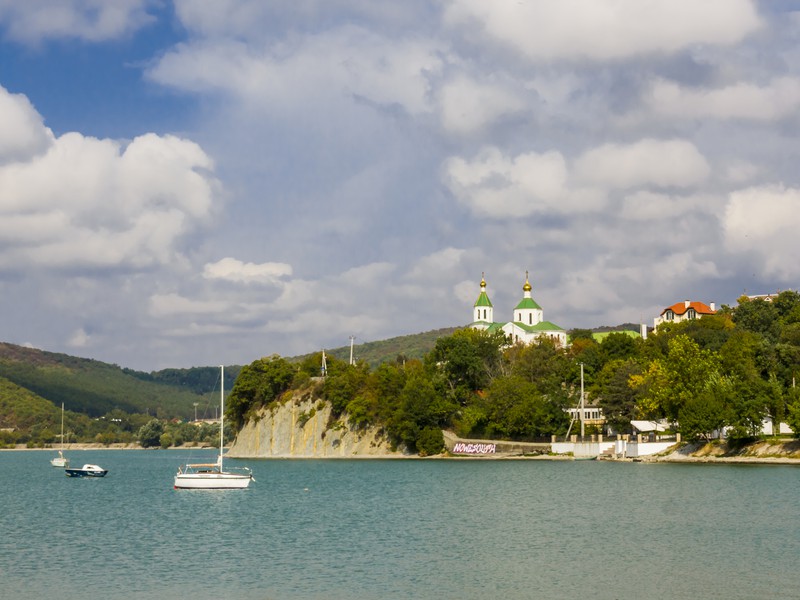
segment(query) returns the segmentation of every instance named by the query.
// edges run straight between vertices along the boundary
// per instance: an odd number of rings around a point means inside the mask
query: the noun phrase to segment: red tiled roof
[[[679,302],[663,310],[661,314],[662,316],[669,310],[678,315],[682,315],[692,307],[698,315],[702,315],[706,314],[711,315],[716,314],[716,311],[712,310],[709,306],[701,302],[689,302],[688,307],[685,302]]]

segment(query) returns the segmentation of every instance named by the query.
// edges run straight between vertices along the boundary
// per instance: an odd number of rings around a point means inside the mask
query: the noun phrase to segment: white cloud
[[[735,160],[727,165],[724,170],[724,179],[733,183],[740,184],[751,180],[758,176],[763,171],[762,167],[745,160]]]
[[[665,140],[645,139],[638,142],[626,145],[614,144],[606,144],[588,151],[576,160],[575,169],[577,175],[582,181],[610,188],[627,188],[644,185],[685,187],[699,184],[706,179],[710,172],[710,168],[705,158],[689,140]]]
[[[752,83],[742,82],[716,89],[690,88],[662,79],[656,80],[645,94],[645,101],[655,113],[673,118],[684,119],[706,118],[715,119],[747,119],[759,121],[770,121],[783,118],[797,113],[800,106],[800,80],[796,78],[782,77],[771,80],[768,85],[760,86]]]
[[[404,278],[419,282],[423,282],[427,281],[434,282],[438,281],[441,273],[446,272],[451,272],[460,267],[465,256],[466,250],[451,247],[447,247],[428,255],[420,257]]]
[[[4,24],[8,36],[17,41],[34,44],[49,38],[78,38],[94,42],[112,39],[129,34],[153,22],[155,18],[147,12],[148,7],[152,4],[152,0],[115,0],[111,2],[104,0],[37,0],[33,2],[22,2],[18,0],[0,0],[0,25]]]
[[[790,188],[780,185],[769,185],[745,189],[730,194],[728,205],[724,217],[725,246],[730,251],[739,254],[746,254],[762,271],[758,274],[778,278],[784,281],[790,281],[800,276],[800,264],[794,250],[797,245],[797,233],[800,228],[800,189]]]
[[[478,132],[502,117],[515,114],[524,110],[526,106],[522,98],[502,84],[482,84],[466,77],[461,76],[443,85],[439,91],[443,127],[448,131],[459,134],[469,134]]]
[[[226,39],[215,39],[180,45],[161,58],[148,72],[149,78],[163,85],[197,92],[220,91],[241,98],[253,107],[276,108],[293,111],[301,107],[360,99],[382,106],[399,106],[412,114],[431,111],[428,77],[442,67],[436,43],[420,39],[389,40],[375,33],[352,25],[315,35],[301,36],[264,48]]]
[[[90,341],[91,336],[82,328],[75,331],[67,342],[67,345],[73,348],[84,348],[88,346]]]
[[[567,190],[567,167],[560,153],[553,151],[542,154],[531,152],[512,157],[505,156],[498,148],[491,147],[484,150],[472,160],[455,157],[448,159],[444,165],[445,184],[461,203],[465,204],[476,215],[497,218],[525,217],[538,212],[562,209]]]
[[[204,266],[203,277],[209,279],[217,279],[241,283],[272,283],[292,274],[292,268],[289,264],[271,262],[258,264],[252,263],[245,263],[234,258],[226,257],[215,263],[209,263]]]
[[[282,33],[289,31],[318,31],[334,23],[358,21],[374,28],[382,25],[391,26],[404,33],[420,24],[420,7],[430,10],[428,0],[405,0],[401,2],[379,2],[360,0],[295,0],[291,2],[265,2],[261,0],[216,0],[212,2],[198,2],[194,0],[174,0],[175,11],[182,25],[196,34],[208,37],[230,37],[257,40],[273,37],[276,30]]]
[[[125,146],[116,141],[85,137],[76,132],[52,139],[45,152],[0,165],[0,240],[4,247],[0,257],[0,268],[22,270],[33,266],[49,268],[121,267],[139,269],[158,264],[165,265],[181,261],[181,238],[208,223],[216,199],[220,194],[219,184],[210,174],[213,163],[197,144],[177,137],[148,134],[136,138]],[[32,122],[29,135],[21,134],[20,139],[35,139],[42,128],[40,123]]]
[[[531,1],[509,0],[451,0],[445,14],[446,22],[455,27],[463,27],[475,31],[478,37],[512,48],[531,60],[579,59],[601,61],[626,58],[647,53],[672,53],[700,44],[726,45],[736,43],[760,28],[761,22],[754,3],[749,0],[624,0],[605,2],[578,0],[543,0]]]
[[[0,86],[0,165],[10,162],[27,160],[45,151],[53,142],[52,132],[43,125],[42,118],[24,95],[10,93]]]
[[[179,316],[191,319],[199,315],[217,315],[225,313],[230,307],[227,302],[219,300],[212,301],[189,298],[173,292],[162,294],[153,294],[149,300],[148,313],[154,317],[164,317]]]
[[[709,215],[715,215],[720,214],[724,207],[724,200],[714,196],[695,195],[679,196],[641,190],[627,195],[623,199],[620,217],[634,221],[657,223],[669,219],[685,218],[704,214]]]

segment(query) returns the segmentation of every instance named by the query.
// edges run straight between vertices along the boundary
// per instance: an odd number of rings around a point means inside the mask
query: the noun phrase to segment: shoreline
[[[724,464],[747,465],[787,465],[800,466],[800,439],[780,442],[761,441],[748,445],[734,453],[729,452],[725,445],[710,443],[689,443],[663,454],[631,458],[598,457],[599,461],[677,464]],[[423,457],[399,453],[341,456],[225,456],[237,460],[423,460],[466,460],[565,461],[571,462],[575,460],[574,456],[547,454],[527,455],[507,453],[499,453],[491,455],[456,455],[445,453],[439,455]],[[138,443],[116,443],[107,445],[100,443],[79,443],[67,444],[63,447],[30,448],[22,444],[8,448],[0,448],[0,452],[6,451],[43,452],[76,452],[94,450],[180,451],[195,450],[216,450],[218,447],[186,445],[166,448],[155,447],[144,448]]]

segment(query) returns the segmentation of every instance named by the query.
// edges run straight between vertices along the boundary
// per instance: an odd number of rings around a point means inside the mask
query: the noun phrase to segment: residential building
[[[716,313],[715,303],[705,304],[701,302],[685,300],[685,301],[674,304],[664,309],[659,316],[654,319],[654,329],[657,329],[661,323],[678,323],[683,321],[696,319],[708,315],[712,315]]]

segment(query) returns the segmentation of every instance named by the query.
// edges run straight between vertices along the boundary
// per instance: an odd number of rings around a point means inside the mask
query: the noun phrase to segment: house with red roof
[[[691,320],[703,317],[703,316],[716,314],[715,303],[706,304],[701,302],[685,300],[685,301],[674,304],[664,309],[659,316],[654,319],[654,329],[657,329],[661,323],[678,323],[687,320]]]

